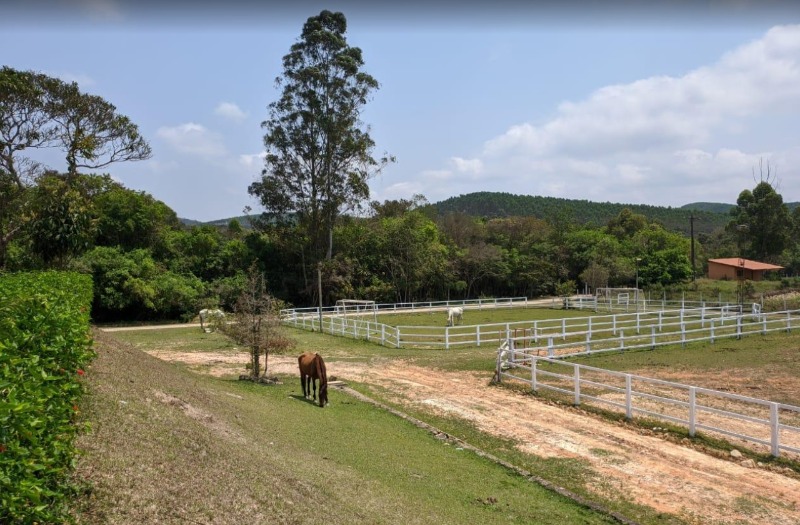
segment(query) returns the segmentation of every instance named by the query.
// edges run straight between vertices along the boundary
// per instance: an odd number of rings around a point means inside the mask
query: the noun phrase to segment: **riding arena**
[[[280,312],[283,323],[294,327],[368,341],[390,348],[450,349],[489,346],[496,349],[495,381],[525,386],[535,393],[569,403],[623,415],[628,420],[637,419],[684,429],[693,438],[698,432],[743,444],[776,456],[800,457],[800,406],[682,383],[599,368],[573,362],[574,358],[634,351],[655,351],[663,347],[682,347],[695,343],[712,345],[720,341],[770,333],[788,333],[800,323],[800,310],[765,311],[760,303],[738,304],[721,301],[653,300],[638,292],[620,291],[614,294],[606,290],[603,295],[536,300],[522,297],[452,301],[383,304],[352,300],[327,308],[286,309]],[[500,322],[475,322],[479,320],[508,319]]]

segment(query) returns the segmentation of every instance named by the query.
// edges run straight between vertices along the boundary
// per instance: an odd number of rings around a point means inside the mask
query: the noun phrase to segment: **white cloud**
[[[443,180],[462,187],[450,188],[449,194],[470,192],[469,181],[450,176],[452,172],[472,174],[495,184],[488,190],[626,202],[677,205],[700,200],[733,201],[741,189],[753,186],[752,168],[762,159],[785,159],[787,153],[753,148],[753,143],[764,144],[771,117],[800,113],[800,26],[780,26],[770,29],[763,37],[726,53],[715,62],[678,76],[654,76],[629,83],[600,87],[583,100],[561,102],[553,118],[538,125],[525,122],[510,126],[505,133],[485,141],[481,153],[473,158],[451,157],[446,170],[429,170],[420,174],[426,196],[437,193]],[[782,173],[784,180],[800,179],[800,168],[788,161]]]
[[[179,152],[204,157],[219,157],[225,155],[227,152],[220,135],[210,131],[203,126],[195,123],[187,123],[172,127],[162,127],[158,129],[156,135],[174,149]]]
[[[456,171],[464,173],[470,173],[475,175],[480,174],[483,168],[483,162],[479,159],[465,159],[458,157],[451,157],[450,162],[455,167]]]
[[[237,104],[229,102],[221,102],[214,111],[216,115],[235,121],[240,122],[244,120],[247,116],[245,112],[241,110]]]
[[[266,156],[266,152],[262,152],[257,154],[239,154],[239,163],[247,168],[252,168],[258,166],[263,166],[263,160]]]

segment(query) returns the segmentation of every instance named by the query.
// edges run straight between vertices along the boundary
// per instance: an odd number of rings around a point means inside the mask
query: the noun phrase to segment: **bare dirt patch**
[[[327,366],[329,376],[381,386],[395,393],[396,401],[468,420],[487,433],[516,440],[521,450],[543,457],[578,458],[588,463],[599,476],[590,488],[599,494],[624,497],[662,512],[677,514],[691,523],[764,523],[793,525],[800,522],[800,479],[764,468],[748,467],[731,460],[715,457],[656,435],[620,425],[580,411],[542,402],[511,390],[488,385],[491,373],[444,372],[397,361],[388,361],[380,368],[363,363],[330,361]],[[248,360],[247,352],[236,354],[191,353],[181,354],[155,351],[152,355],[173,361],[181,361],[215,375],[225,375],[241,371]],[[295,356],[270,356],[270,374],[297,374]]]

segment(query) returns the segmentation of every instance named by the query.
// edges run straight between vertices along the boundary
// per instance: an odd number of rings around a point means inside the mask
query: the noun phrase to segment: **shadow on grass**
[[[295,400],[300,401],[317,406],[319,405],[318,401],[311,398],[307,398],[303,396],[300,394],[293,394],[289,396],[289,397]]]

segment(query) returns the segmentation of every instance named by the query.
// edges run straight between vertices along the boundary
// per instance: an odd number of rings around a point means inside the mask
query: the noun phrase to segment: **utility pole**
[[[323,331],[323,316],[322,312],[323,306],[321,277],[322,277],[321,266],[321,262],[318,262],[317,267],[318,290],[319,300],[318,313],[319,317],[320,329],[320,333],[324,332]]]
[[[695,249],[694,226],[694,221],[696,218],[691,213],[689,218],[690,222],[690,226],[691,248],[691,257],[692,273],[692,277],[693,283],[696,279],[695,260]]]

